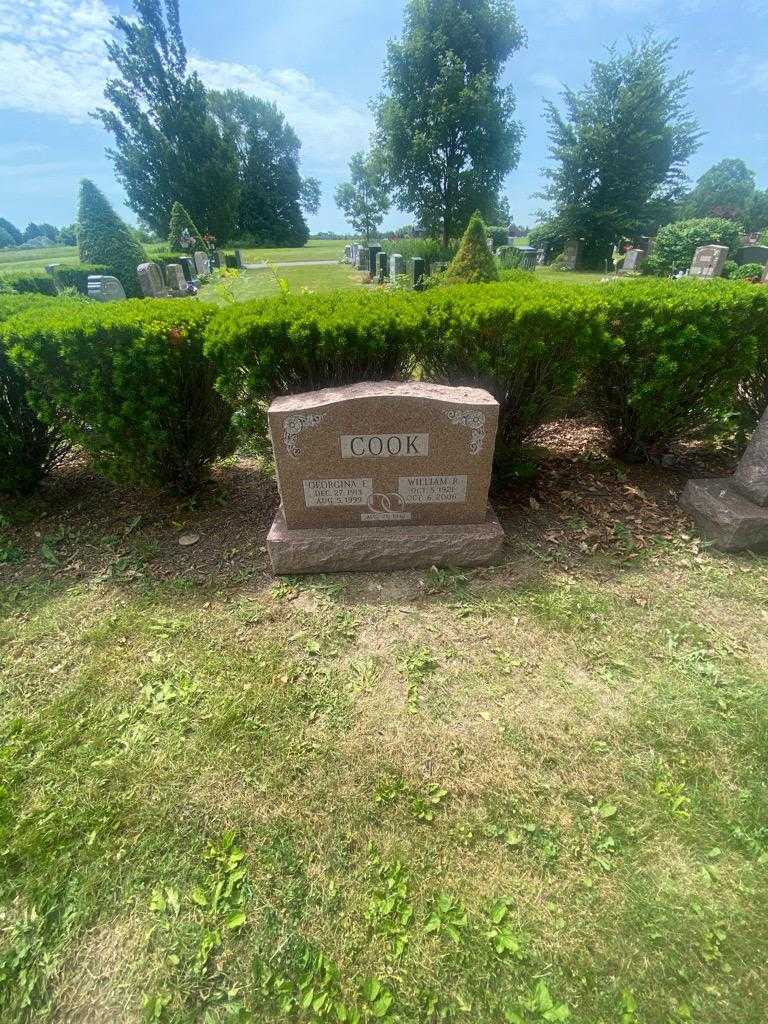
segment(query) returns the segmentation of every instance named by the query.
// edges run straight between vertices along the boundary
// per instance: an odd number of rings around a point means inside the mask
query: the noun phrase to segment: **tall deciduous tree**
[[[335,201],[356,233],[360,234],[367,243],[372,235],[375,235],[390,206],[389,196],[381,164],[375,155],[366,155],[358,151],[349,159],[350,181],[338,186],[335,193]]]
[[[221,93],[210,93],[211,106],[223,137],[233,145],[238,157],[240,194],[237,218],[237,233],[276,245],[303,245],[310,234],[302,214],[302,208],[316,213],[320,196],[319,183],[314,179],[302,180],[299,171],[300,141],[275,104],[249,95],[239,90],[229,90]]]
[[[741,159],[724,159],[706,171],[698,180],[695,187],[685,198],[682,204],[683,218],[722,217],[733,220],[743,220],[746,209],[755,192],[755,175]]]
[[[686,106],[689,72],[671,76],[669,64],[675,43],[646,36],[622,53],[612,46],[606,60],[593,62],[589,83],[578,93],[567,87],[563,94],[564,114],[552,102],[547,103],[551,156],[557,165],[545,171],[550,183],[542,194],[549,204],[563,235],[583,238],[585,261],[597,262],[606,256],[616,240],[652,231],[657,225],[671,219],[674,202],[683,194],[685,163],[698,147],[701,132]]]
[[[499,189],[505,176],[517,165],[523,131],[513,117],[515,102],[512,88],[500,85],[500,76],[509,57],[524,45],[525,38],[510,0],[408,0],[403,39],[388,44],[384,79],[385,89],[376,106],[376,135],[398,206],[417,215],[422,227],[441,236],[444,244],[467,223],[474,209],[489,217],[497,206]]]
[[[234,225],[238,193],[237,160],[233,145],[221,136],[210,109],[206,90],[196,73],[190,73],[180,26],[178,0],[133,0],[137,20],[116,16],[111,20],[123,41],[107,43],[108,53],[119,74],[106,83],[105,96],[113,108],[97,110],[95,115],[114,136],[114,148],[107,150],[128,196],[129,205],[160,237],[167,237],[172,203],[180,200],[200,227],[222,239],[229,236]]]

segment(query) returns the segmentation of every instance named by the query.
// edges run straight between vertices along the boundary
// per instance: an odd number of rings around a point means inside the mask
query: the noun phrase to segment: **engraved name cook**
[[[397,433],[399,434],[341,435],[340,440],[342,458],[426,457],[429,453],[429,435],[425,433]]]

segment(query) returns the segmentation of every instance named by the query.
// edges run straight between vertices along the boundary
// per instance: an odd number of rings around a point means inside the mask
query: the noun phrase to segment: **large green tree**
[[[206,90],[196,73],[188,71],[186,53],[180,26],[178,0],[133,0],[136,20],[115,16],[111,22],[123,40],[109,42],[106,49],[119,74],[107,82],[104,93],[112,108],[97,110],[95,115],[114,136],[114,148],[107,150],[132,207],[143,221],[161,237],[167,237],[173,201],[181,201],[199,227],[223,239],[230,235],[235,223],[238,195],[237,155],[230,141],[222,137],[212,114]]]
[[[523,128],[513,119],[515,104],[513,90],[499,83],[507,59],[524,44],[525,38],[510,0],[408,0],[403,39],[388,43],[383,92],[376,105],[376,138],[398,206],[415,214],[423,228],[441,235],[444,243],[465,226],[475,208],[490,218],[498,204],[498,192],[504,178],[518,163]]]
[[[356,233],[362,236],[366,243],[376,234],[390,206],[389,195],[384,179],[382,166],[377,157],[356,152],[349,161],[350,181],[340,184],[335,191],[335,201]]]
[[[237,216],[237,233],[259,241],[276,245],[304,245],[310,235],[301,210],[316,213],[320,197],[319,183],[314,179],[302,179],[299,170],[300,141],[275,104],[249,95],[239,90],[229,90],[221,93],[209,93],[211,106],[223,137],[228,140],[237,152],[239,170],[239,200]]]
[[[749,231],[760,231],[768,225],[768,192],[756,188],[755,173],[739,158],[727,158],[709,168],[698,180],[695,187],[684,199],[680,205],[680,213],[683,219],[713,217],[724,218],[738,222]]]
[[[670,58],[675,44],[646,35],[639,42],[631,41],[625,53],[611,47],[605,60],[593,62],[589,82],[578,92],[567,87],[563,93],[564,113],[548,101],[546,115],[549,123],[550,153],[556,166],[545,171],[550,183],[542,195],[552,207],[545,217],[554,217],[563,236],[575,236],[583,239],[585,261],[598,262],[607,256],[616,240],[649,232],[672,218],[674,203],[683,194],[685,163],[696,150],[702,133],[686,107],[689,73],[670,74]]]

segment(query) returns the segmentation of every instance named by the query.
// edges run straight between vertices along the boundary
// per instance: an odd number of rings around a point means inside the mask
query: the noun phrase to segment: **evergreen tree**
[[[302,214],[302,207],[315,211],[319,202],[319,184],[313,179],[302,180],[299,171],[300,141],[275,104],[250,96],[239,90],[229,90],[222,93],[210,93],[210,103],[223,136],[236,150],[239,168],[239,200],[237,218],[237,234],[259,242],[283,246],[303,246],[309,237],[309,231]]]
[[[524,44],[525,36],[516,19],[512,0],[407,0],[404,38],[388,44],[385,72],[385,90],[376,107],[376,135],[398,207],[415,213],[424,229],[441,234],[444,246],[476,208],[490,217],[498,206],[498,193],[504,177],[517,165],[523,128],[512,117],[516,105],[512,89],[499,84],[507,59]]]
[[[128,227],[117,215],[102,192],[89,179],[83,179],[80,188],[78,215],[78,242],[80,262],[108,266],[112,274],[120,281],[128,297],[140,297],[142,293],[138,281],[137,266],[148,259],[141,245],[135,240]]]
[[[8,220],[4,218],[0,218],[0,228],[4,229],[12,239],[14,245],[20,245],[23,240],[22,232],[13,224]]]
[[[131,206],[143,221],[161,237],[167,237],[172,203],[179,199],[199,226],[223,240],[230,236],[235,221],[238,191],[236,154],[230,141],[222,137],[210,110],[207,93],[197,74],[188,72],[186,52],[180,27],[178,0],[133,0],[137,20],[116,16],[111,21],[124,42],[108,42],[107,51],[120,76],[108,80],[104,93],[113,109],[99,109],[94,115],[115,138],[114,148],[107,151],[114,164],[117,177],[124,186]]]
[[[186,209],[178,202],[174,202],[171,210],[168,241],[169,249],[173,252],[183,251],[185,247],[182,240],[185,232],[196,240],[196,248],[200,249],[203,247],[202,236]]]
[[[658,225],[672,219],[674,204],[682,195],[685,163],[698,147],[701,132],[686,108],[689,73],[669,77],[669,59],[675,43],[656,40],[649,34],[638,43],[631,42],[626,54],[610,47],[607,60],[593,62],[589,84],[578,93],[568,88],[563,93],[565,113],[561,113],[553,103],[547,102],[551,156],[558,166],[545,172],[550,183],[542,195],[551,205],[551,214],[562,236],[583,238],[585,262],[598,264],[608,256],[616,240],[652,232]]]
[[[366,156],[361,151],[353,155],[349,163],[351,180],[338,186],[335,193],[335,201],[356,233],[361,235],[366,244],[377,232],[389,208],[389,196],[383,177],[383,170],[375,155]]]
[[[480,213],[476,211],[471,217],[456,254],[448,267],[447,276],[452,283],[480,283],[498,280],[498,271],[495,259],[488,245],[486,227]]]

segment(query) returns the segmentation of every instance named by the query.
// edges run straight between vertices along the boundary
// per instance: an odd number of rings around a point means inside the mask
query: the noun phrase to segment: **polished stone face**
[[[368,383],[279,398],[269,408],[269,422],[286,529],[477,524],[485,522],[499,404],[484,390],[410,382]]]
[[[721,276],[729,253],[728,247],[714,244],[699,247],[695,252],[690,271],[691,276],[695,276],[708,278]]]

